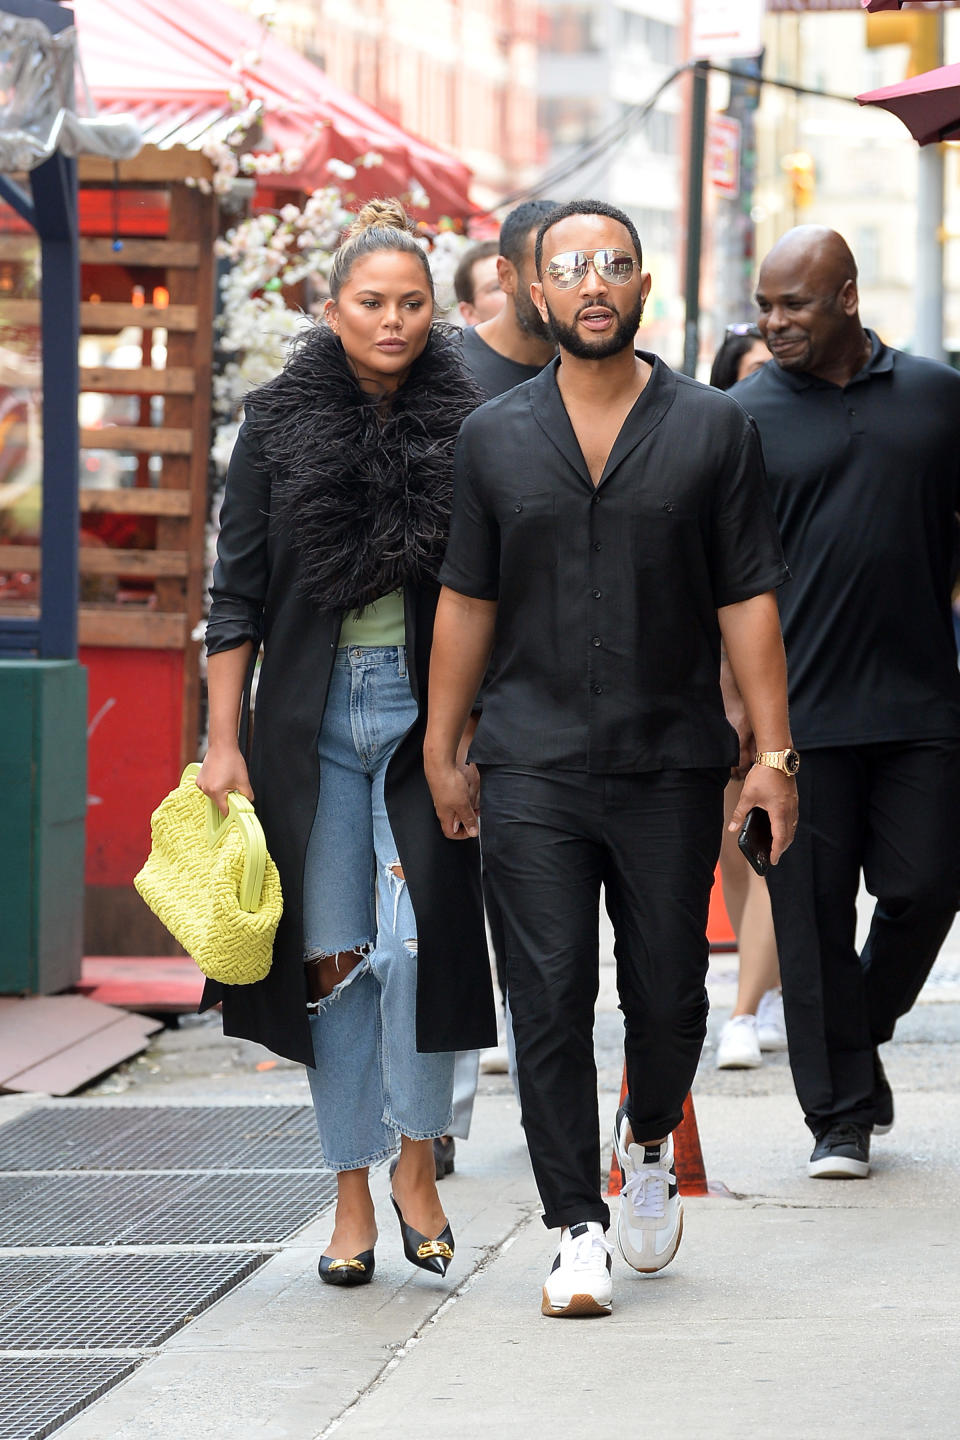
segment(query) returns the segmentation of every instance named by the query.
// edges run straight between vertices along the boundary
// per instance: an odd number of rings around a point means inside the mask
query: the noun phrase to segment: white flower
[[[355,168],[345,162],[334,157],[327,162],[327,169],[334,175],[341,179],[347,180],[355,178],[357,172]]]

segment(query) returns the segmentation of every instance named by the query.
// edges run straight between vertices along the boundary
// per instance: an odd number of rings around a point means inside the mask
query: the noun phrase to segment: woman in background
[[[787,1045],[777,950],[770,903],[765,880],[754,872],[738,849],[737,837],[726,830],[738,802],[747,766],[741,765],[725,788],[724,827],[720,858],[724,903],[737,940],[739,955],[738,992],[733,1011],[721,1030],[716,1059],[717,1068],[756,1068],[762,1064],[762,1052],[784,1050]],[[714,360],[709,383],[725,391],[769,361],[770,353],[755,324],[730,325]]]

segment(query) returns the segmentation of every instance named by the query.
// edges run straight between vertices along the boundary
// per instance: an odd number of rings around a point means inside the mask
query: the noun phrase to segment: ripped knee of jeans
[[[385,866],[387,880],[393,900],[393,929],[395,934],[398,918],[399,905],[405,884],[405,875],[399,859]]]
[[[406,882],[403,868],[399,859],[385,866],[388,883],[394,901],[393,922],[393,929],[395,934],[397,928],[400,899]],[[416,937],[406,939],[400,943],[415,957],[418,952],[418,943]]]
[[[361,944],[351,949],[333,953],[326,953],[305,957],[304,968],[307,996],[307,1009],[317,1011],[322,1002],[328,999],[353,976],[357,969],[367,958],[372,948],[370,944]]]

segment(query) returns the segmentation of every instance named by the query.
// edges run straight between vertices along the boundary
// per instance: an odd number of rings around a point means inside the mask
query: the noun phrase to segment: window
[[[546,52],[560,54],[575,54],[601,50],[601,16],[593,5],[583,5],[562,4],[543,9],[540,13],[540,48]]]
[[[601,101],[593,97],[559,97],[540,100],[538,106],[538,125],[552,145],[578,145],[591,138],[601,125]]]
[[[642,47],[648,51],[651,59],[659,63],[671,66],[675,64],[678,50],[678,27],[624,9],[621,13],[621,41],[625,48]]]

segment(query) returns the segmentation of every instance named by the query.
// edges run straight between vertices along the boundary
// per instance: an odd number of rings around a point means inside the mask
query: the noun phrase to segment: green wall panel
[[[0,661],[0,795],[4,796],[0,830],[0,994],[51,993],[71,987],[80,977],[84,872],[84,834],[86,803],[86,677],[81,665],[68,661],[27,660]]]

